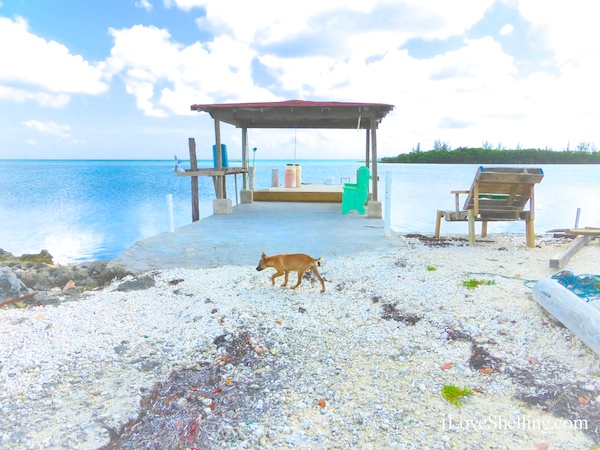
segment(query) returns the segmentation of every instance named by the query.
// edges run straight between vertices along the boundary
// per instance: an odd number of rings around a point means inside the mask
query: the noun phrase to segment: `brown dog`
[[[324,281],[317,268],[323,258],[315,259],[305,254],[280,254],[272,256],[268,256],[263,252],[256,270],[259,271],[270,267],[275,269],[276,273],[271,278],[272,284],[275,285],[275,278],[285,274],[283,287],[287,286],[289,271],[296,271],[298,276],[297,284],[290,289],[296,289],[301,283],[303,275],[310,269],[321,283],[322,287],[321,292],[325,292],[325,286]]]

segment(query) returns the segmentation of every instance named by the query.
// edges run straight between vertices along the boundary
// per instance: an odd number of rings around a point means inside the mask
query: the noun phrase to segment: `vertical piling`
[[[173,231],[174,233],[174,225],[173,204],[173,198],[172,194],[167,194],[166,197],[167,206],[168,218],[168,231],[172,233]]]
[[[199,190],[198,176],[191,176],[191,186],[192,208],[192,222],[200,220]],[[190,171],[197,171],[198,167],[197,160],[195,138],[189,138],[190,166]]]
[[[386,178],[385,201],[384,226],[384,235],[387,237],[391,236],[391,202],[392,180],[392,171],[386,171]]]

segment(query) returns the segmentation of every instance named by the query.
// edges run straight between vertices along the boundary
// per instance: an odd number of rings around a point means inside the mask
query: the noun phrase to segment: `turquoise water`
[[[37,252],[46,248],[61,263],[89,260],[111,259],[137,241],[169,230],[166,194],[172,194],[175,228],[191,223],[191,178],[176,176],[171,170],[174,164],[170,161],[0,160],[0,248],[17,255]],[[379,164],[379,199],[385,203],[385,179],[388,171],[392,178],[390,221],[394,230],[400,232],[433,233],[436,209],[454,209],[454,198],[449,191],[470,188],[477,165],[437,165]],[[582,209],[580,226],[600,226],[600,167],[580,165],[542,165],[546,177],[536,189],[536,232],[541,233],[550,229],[572,227],[578,207]],[[322,183],[332,180],[339,183],[342,177],[354,179],[357,168],[362,164],[357,161],[343,161],[301,160],[303,183]],[[283,184],[285,164],[290,161],[257,160],[255,189],[270,188],[272,169],[279,169],[279,181]],[[212,214],[213,183],[211,178],[200,176],[201,218]],[[524,233],[523,223],[490,223],[489,232]],[[451,224],[443,222],[442,233],[466,233],[466,223]],[[235,201],[234,177],[228,177],[228,197]],[[210,167],[213,161],[200,161],[200,167]],[[238,176],[238,189],[242,189],[242,177]],[[238,161],[230,160],[230,166],[240,165]],[[190,163],[182,162],[185,169]]]

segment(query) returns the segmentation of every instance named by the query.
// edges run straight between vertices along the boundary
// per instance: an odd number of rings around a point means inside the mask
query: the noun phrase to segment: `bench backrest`
[[[542,169],[536,168],[486,168],[480,167],[464,205],[464,210],[475,209],[476,213],[490,215],[508,213],[517,213],[522,211],[533,196],[534,185],[540,182],[544,176]]]

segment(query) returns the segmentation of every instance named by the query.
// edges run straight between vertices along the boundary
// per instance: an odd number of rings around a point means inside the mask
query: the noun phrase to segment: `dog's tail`
[[[322,259],[324,258],[320,257],[319,258],[315,260],[316,265],[319,266],[320,266],[322,261],[324,260]]]

